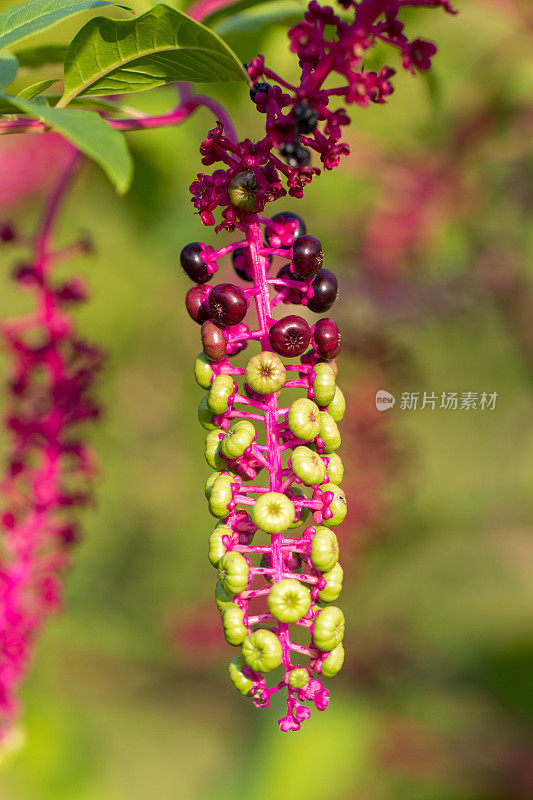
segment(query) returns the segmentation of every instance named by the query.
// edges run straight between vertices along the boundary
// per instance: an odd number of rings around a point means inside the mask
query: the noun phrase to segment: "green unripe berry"
[[[316,402],[321,406],[327,406],[334,398],[336,386],[335,383],[335,374],[334,370],[329,364],[323,363],[317,363],[313,369],[315,376],[313,380],[312,386]]]
[[[333,516],[327,519],[325,517],[322,524],[327,527],[334,527],[340,525],[346,517],[347,511],[347,503],[345,494],[340,487],[332,483],[322,484],[320,488],[322,492],[333,491],[334,497],[329,507],[332,512]]]
[[[237,594],[241,592],[247,587],[249,578],[249,567],[247,562],[240,552],[228,551],[220,560],[218,565],[219,579],[222,586],[228,593]]]
[[[210,562],[214,567],[218,567],[219,561],[225,554],[227,549],[222,541],[222,536],[229,536],[231,540],[233,533],[232,529],[225,525],[220,524],[216,526],[209,539],[209,546],[208,557]]]
[[[260,629],[246,637],[242,645],[242,655],[245,662],[253,671],[264,673],[269,672],[274,669],[280,664],[282,657],[282,649],[280,641],[275,634],[268,630],[264,629]]]
[[[205,448],[205,457],[208,464],[211,468],[220,471],[224,470],[228,465],[226,460],[222,458],[220,453],[221,449],[221,441],[218,435],[222,432],[220,428],[218,428],[209,432],[206,437]]]
[[[256,210],[256,199],[258,187],[256,176],[253,170],[248,170],[237,173],[232,179],[228,188],[228,196],[233,206],[245,211],[252,212]]]
[[[239,420],[234,423],[230,429],[226,431],[221,447],[222,453],[227,457],[233,459],[241,457],[254,440],[256,433],[254,426],[249,420]]]
[[[339,672],[343,665],[345,656],[345,652],[342,643],[339,643],[329,654],[326,659],[322,663],[322,675],[326,677],[333,677]]]
[[[236,385],[233,379],[228,375],[216,375],[211,384],[207,398],[207,404],[209,409],[215,414],[222,414],[228,409],[228,401],[230,397],[236,390]]]
[[[289,684],[292,688],[299,689],[304,688],[309,682],[309,674],[306,668],[294,668],[289,674]]]
[[[241,645],[248,634],[248,631],[243,621],[244,617],[244,611],[237,604],[231,603],[224,607],[221,614],[223,627],[224,636],[226,640],[230,645],[235,646]]]
[[[326,454],[331,453],[338,449],[341,443],[341,438],[339,430],[335,421],[328,412],[322,411],[320,418],[320,428],[319,435],[324,444],[324,451]]]
[[[292,469],[294,473],[305,485],[309,486],[319,484],[325,479],[326,473],[326,466],[321,456],[304,446],[297,446],[293,452],[290,459]]]
[[[331,570],[323,573],[323,578],[327,581],[327,586],[319,591],[318,598],[322,603],[331,603],[338,599],[338,598],[342,589],[343,573],[343,569],[338,561]]]
[[[294,522],[295,516],[295,509],[293,504],[286,495],[276,492],[269,492],[260,496],[256,501],[251,512],[252,519],[255,525],[262,530],[268,533],[278,533],[286,529]]]
[[[247,696],[251,694],[253,686],[252,680],[245,675],[242,670],[244,665],[245,664],[241,656],[233,658],[228,667],[230,679],[239,693],[244,696]]]
[[[215,589],[215,601],[219,610],[222,611],[224,607],[229,604],[233,603],[234,595],[226,591],[219,580],[217,582]]]
[[[328,572],[334,567],[338,560],[339,548],[337,537],[328,527],[318,526],[311,542],[311,560],[315,568],[323,572]]]
[[[344,396],[340,388],[336,386],[334,398],[327,406],[327,410],[331,417],[337,422],[341,421],[344,416],[346,408],[346,404]]]
[[[245,381],[254,391],[263,394],[271,394],[277,392],[284,385],[286,378],[286,369],[278,355],[274,352],[264,351],[250,358],[246,366],[245,373]]]
[[[345,624],[345,620],[343,612],[336,606],[328,606],[319,613],[314,623],[313,638],[316,645],[320,650],[327,651],[331,651],[340,644],[344,636]]]
[[[290,430],[297,437],[305,441],[311,441],[319,434],[320,426],[320,411],[317,405],[312,401],[306,398],[299,398],[290,405],[287,419]]]
[[[198,407],[198,419],[200,423],[206,430],[211,431],[219,428],[215,425],[212,421],[214,414],[212,410],[208,407],[207,400],[208,397],[206,393],[202,398]]]
[[[202,351],[195,360],[194,369],[195,378],[198,385],[205,389],[209,389],[212,380],[215,374],[211,366],[211,362]]]
[[[342,481],[344,474],[344,468],[341,459],[337,453],[332,453],[327,455],[328,462],[326,470],[327,470],[327,477],[329,478],[329,482],[339,486]],[[326,461],[325,457],[323,461]]]
[[[219,518],[227,516],[230,512],[228,506],[233,499],[232,484],[237,480],[236,476],[229,474],[221,473],[214,481],[210,489],[208,500],[210,513],[215,517]]]
[[[283,579],[273,585],[268,596],[268,606],[273,616],[281,622],[288,623],[297,621],[306,614],[311,604],[311,598],[309,589],[296,579]]]

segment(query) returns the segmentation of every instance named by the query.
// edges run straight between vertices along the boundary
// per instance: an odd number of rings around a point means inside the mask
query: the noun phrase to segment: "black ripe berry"
[[[322,245],[318,239],[311,235],[305,235],[300,237],[294,242],[293,249],[293,266],[296,272],[303,277],[308,278],[317,274],[322,267],[323,257]]]
[[[247,304],[245,296],[241,289],[233,284],[227,283],[216,285],[209,295],[209,305],[210,315],[218,322],[225,325],[235,325],[241,322],[246,314],[247,308]]]
[[[336,299],[338,294],[338,287],[337,280],[334,274],[326,269],[321,269],[313,280],[311,285],[313,290],[313,296],[309,299],[307,304],[309,309],[316,313],[322,313],[328,310],[332,306]]]
[[[309,149],[303,146],[298,140],[291,142],[286,142],[282,143],[279,149],[281,154],[285,159],[288,165],[293,168],[308,165],[311,160],[311,154]]]
[[[257,82],[251,87],[250,92],[250,98],[255,102],[257,94],[262,93],[266,95],[271,87],[269,83],[263,82]]]
[[[244,280],[249,282],[253,282],[253,267],[250,259],[248,247],[240,247],[232,251],[232,264],[238,276]],[[272,256],[266,256],[270,263],[272,262]]]
[[[316,323],[313,336],[318,355],[326,359],[333,359],[339,354],[341,347],[341,337],[340,332],[334,320],[330,318],[322,318]]]
[[[301,101],[293,108],[293,117],[298,133],[306,134],[311,133],[316,129],[318,122],[318,113],[305,101]]]
[[[295,315],[290,315],[274,323],[270,329],[269,334],[269,339],[271,346],[275,352],[284,357],[296,357],[301,355],[306,349],[310,340],[310,328],[308,324],[302,317]]]
[[[202,244],[194,242],[185,246],[182,250],[180,256],[180,263],[186,273],[193,282],[202,284],[207,282],[211,277],[206,263],[202,257]]]
[[[213,361],[220,361],[225,358],[227,351],[227,343],[222,329],[210,319],[202,324],[201,333],[202,343],[204,352],[207,358]]]
[[[195,285],[187,293],[185,302],[187,310],[191,318],[200,325],[210,318],[211,315],[208,304],[208,297],[212,287],[203,285]]]
[[[299,215],[292,212],[287,211],[285,212],[279,212],[271,218],[273,222],[283,225],[288,222],[292,222],[296,223],[293,234],[293,240],[306,234],[306,226],[304,220]],[[265,237],[268,244],[270,244],[272,237],[277,235],[272,229],[268,229],[268,224],[265,229]]]

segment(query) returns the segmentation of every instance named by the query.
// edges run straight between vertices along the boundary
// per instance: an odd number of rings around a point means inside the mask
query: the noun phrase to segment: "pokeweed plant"
[[[295,730],[311,715],[305,700],[324,710],[330,696],[320,677],[336,675],[343,663],[344,614],[336,605],[343,579],[334,529],[346,516],[338,426],[346,403],[336,383],[336,357],[340,350],[340,334],[334,319],[322,316],[312,326],[299,314],[274,321],[273,310],[278,304],[297,303],[320,315],[328,311],[337,297],[337,280],[323,265],[322,245],[297,214],[287,211],[264,217],[265,206],[287,195],[301,199],[306,185],[321,172],[312,162],[315,153],[326,170],[332,170],[349,151],[341,132],[350,121],[345,106],[383,104],[392,92],[393,69],[385,64],[378,72],[367,69],[368,54],[380,42],[399,50],[404,69],[426,72],[437,49],[432,42],[408,37],[400,17],[404,7],[440,7],[453,14],[448,0],[340,0],[336,9],[311,0],[303,20],[289,30],[289,45],[299,62],[299,82],[291,83],[269,68],[260,54],[245,65],[224,41],[204,23],[234,14],[231,3],[199,0],[185,14],[161,3],[131,19],[94,18],[81,28],[69,45],[19,49],[19,42],[78,12],[112,4],[97,0],[29,0],[0,13],[0,134],[57,131],[71,143],[74,152],[96,160],[121,193],[127,190],[133,169],[123,132],[180,124],[202,105],[212,110],[217,122],[199,148],[204,166],[221,165],[210,174],[200,173],[191,186],[192,200],[205,226],[240,235],[239,240],[219,248],[193,241],[181,250],[181,264],[194,283],[185,300],[190,316],[201,325],[203,351],[195,363],[196,380],[206,391],[199,408],[199,419],[207,430],[206,459],[214,471],[205,485],[209,508],[219,521],[209,540],[209,559],[219,572],[216,594],[226,640],[242,652],[228,667],[233,684],[259,706],[267,706],[273,693],[287,688],[287,714],[278,721],[282,730]],[[18,278],[38,289],[39,317],[45,344],[27,349],[15,322],[5,328],[6,343],[16,360],[11,428],[15,434],[14,453],[38,446],[28,474],[17,465],[7,497],[12,502],[22,482],[32,490],[19,493],[30,524],[21,524],[14,508],[3,516],[6,533],[30,574],[51,531],[57,531],[55,512],[62,502],[63,455],[71,454],[84,472],[85,446],[62,437],[67,423],[91,415],[84,393],[99,361],[96,351],[79,349],[69,318],[60,311],[61,302],[77,299],[75,288],[62,299],[49,280],[49,223],[67,180],[62,176],[37,245],[34,264]],[[192,93],[191,82],[249,81],[251,101],[265,120],[265,136],[257,141],[240,140],[226,111],[209,96]],[[175,83],[180,99],[171,111],[149,116],[122,103],[122,95]],[[12,91],[19,64],[27,70],[63,62],[63,93],[52,94],[55,76]],[[245,288],[232,283],[210,284],[220,259],[228,253]],[[75,380],[71,360],[58,355],[61,344],[90,362]],[[23,627],[19,646],[24,649],[43,613],[37,603],[31,626]],[[4,666],[11,641],[15,617],[0,630]],[[260,348],[241,368],[229,359],[255,342]],[[280,391],[299,390],[304,394],[283,407]],[[265,675],[281,666],[281,679],[268,688]],[[256,306],[257,326],[245,322],[251,302]],[[34,390],[41,396],[29,418]],[[51,420],[39,417],[42,407],[49,409]]]

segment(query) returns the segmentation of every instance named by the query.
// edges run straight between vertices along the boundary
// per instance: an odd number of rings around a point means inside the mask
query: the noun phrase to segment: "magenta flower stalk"
[[[199,421],[208,430],[205,456],[214,471],[205,485],[210,511],[219,521],[209,541],[209,559],[220,575],[215,595],[227,643],[242,650],[229,666],[230,677],[240,694],[252,697],[255,706],[267,707],[274,692],[287,690],[287,713],[278,721],[282,731],[297,730],[311,712],[306,701],[323,711],[330,695],[321,678],[334,676],[343,667],[344,614],[335,603],[341,591],[343,575],[337,539],[332,529],[343,521],[348,507],[341,487],[344,466],[336,453],[341,441],[337,425],[345,411],[345,399],[336,384],[336,357],[340,350],[340,333],[333,319],[322,316],[312,327],[302,316],[290,315],[276,321],[271,314],[279,303],[297,303],[320,315],[329,310],[337,296],[337,278],[324,268],[321,241],[307,233],[304,221],[292,212],[282,212],[269,219],[261,215],[266,205],[288,194],[298,199],[319,169],[311,165],[312,153],[317,153],[325,169],[333,169],[350,150],[341,140],[341,128],[350,122],[343,106],[331,111],[330,102],[340,98],[347,104],[383,103],[392,92],[393,69],[384,66],[379,73],[366,71],[363,58],[378,40],[400,49],[403,67],[411,71],[429,69],[436,46],[420,39],[409,40],[398,17],[403,5],[441,6],[452,12],[447,0],[360,0],[342,0],[341,5],[354,13],[350,22],[312,0],[302,21],[289,32],[291,50],[298,56],[301,72],[299,86],[292,85],[267,67],[261,55],[246,66],[252,85],[249,96],[265,119],[265,138],[236,142],[221,119],[200,147],[203,165],[222,164],[212,175],[201,173],[191,186],[192,200],[205,225],[215,225],[215,211],[221,210],[222,219],[214,230],[240,231],[242,239],[218,250],[197,242],[186,245],[180,255],[181,266],[196,285],[187,293],[186,304],[190,317],[202,326],[203,353],[195,361],[195,380],[207,391],[199,406]],[[231,283],[209,284],[221,257],[230,253],[237,276],[252,286],[243,288]],[[229,359],[254,342],[261,349],[240,368]],[[282,406],[280,392],[298,390],[301,396]],[[325,80],[334,74],[342,78],[341,86],[324,89]],[[277,257],[286,262],[272,278],[268,275],[272,263]],[[264,675],[280,669],[280,679],[269,687]],[[258,324],[244,322],[253,302]],[[198,3],[195,13],[200,17],[204,4]],[[288,364],[281,359],[299,359]]]
[[[10,406],[5,421],[9,444],[7,476],[2,483],[3,511],[0,522],[2,529],[2,553],[0,564],[0,735],[6,734],[18,711],[17,689],[26,672],[36,636],[48,614],[59,607],[61,600],[61,575],[69,564],[69,549],[78,536],[72,514],[74,509],[86,502],[95,464],[91,450],[74,430],[83,422],[98,416],[99,410],[90,395],[90,388],[102,362],[102,351],[78,337],[67,308],[86,299],[87,291],[81,279],[71,278],[59,284],[53,277],[53,266],[68,258],[87,251],[89,245],[85,239],[56,251],[53,246],[52,229],[62,200],[77,166],[80,154],[69,145],[69,155],[46,207],[38,234],[33,241],[31,261],[15,267],[14,278],[20,287],[35,296],[35,307],[28,315],[2,322],[1,335],[11,363],[9,385]],[[26,241],[5,224],[0,230],[1,241]]]

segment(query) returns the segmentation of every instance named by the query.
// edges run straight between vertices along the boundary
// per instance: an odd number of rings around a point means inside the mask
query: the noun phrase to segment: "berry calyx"
[[[203,248],[201,244],[197,242],[193,242],[186,245],[182,250],[180,254],[180,262],[182,267],[191,280],[196,283],[204,284],[210,279],[211,275],[207,265],[202,256],[202,252]]]
[[[269,333],[269,341],[274,351],[280,355],[286,357],[296,357],[302,354],[306,349],[310,341],[311,333],[309,325],[302,317],[295,315],[290,315],[272,324]]]
[[[318,112],[310,106],[307,101],[303,100],[298,103],[293,109],[293,117],[298,133],[306,134],[311,133],[316,129],[318,122]]]
[[[291,228],[291,235],[288,237],[281,237],[273,229],[266,226],[265,231],[265,237],[268,244],[274,247],[278,247],[282,244],[289,247],[296,239],[306,234],[307,230],[304,220],[297,214],[289,211],[276,213],[272,218],[272,222]],[[288,226],[287,223],[293,223]]]
[[[301,276],[307,278],[317,275],[322,266],[323,260],[323,255],[322,246],[319,240],[315,237],[311,235],[304,235],[295,240],[293,247],[293,266],[296,272]]]
[[[185,302],[188,313],[191,318],[200,325],[210,318],[211,314],[208,304],[208,298],[212,287],[204,285],[195,285],[187,293]]]
[[[225,358],[227,351],[227,344],[226,339],[222,330],[213,320],[208,320],[202,324],[201,334],[202,342],[204,352],[208,359],[212,361],[220,361]]]
[[[247,309],[247,304],[245,296],[241,289],[230,283],[224,283],[218,285],[213,288],[209,295],[209,308],[210,314],[218,323],[226,325],[235,325],[240,323],[246,315]]]
[[[308,308],[315,313],[323,313],[331,307],[337,298],[338,294],[338,284],[335,275],[330,271],[326,269],[320,269],[313,281],[311,285],[313,290],[313,296],[308,299]]]
[[[327,359],[333,359],[339,354],[341,347],[341,335],[337,325],[333,319],[329,318],[322,318],[316,323],[313,336],[317,351],[320,356]]]
[[[256,176],[254,170],[246,170],[235,175],[232,179],[229,185],[228,190],[229,199],[233,206],[245,211],[252,212],[256,210],[256,198],[258,187]]]

